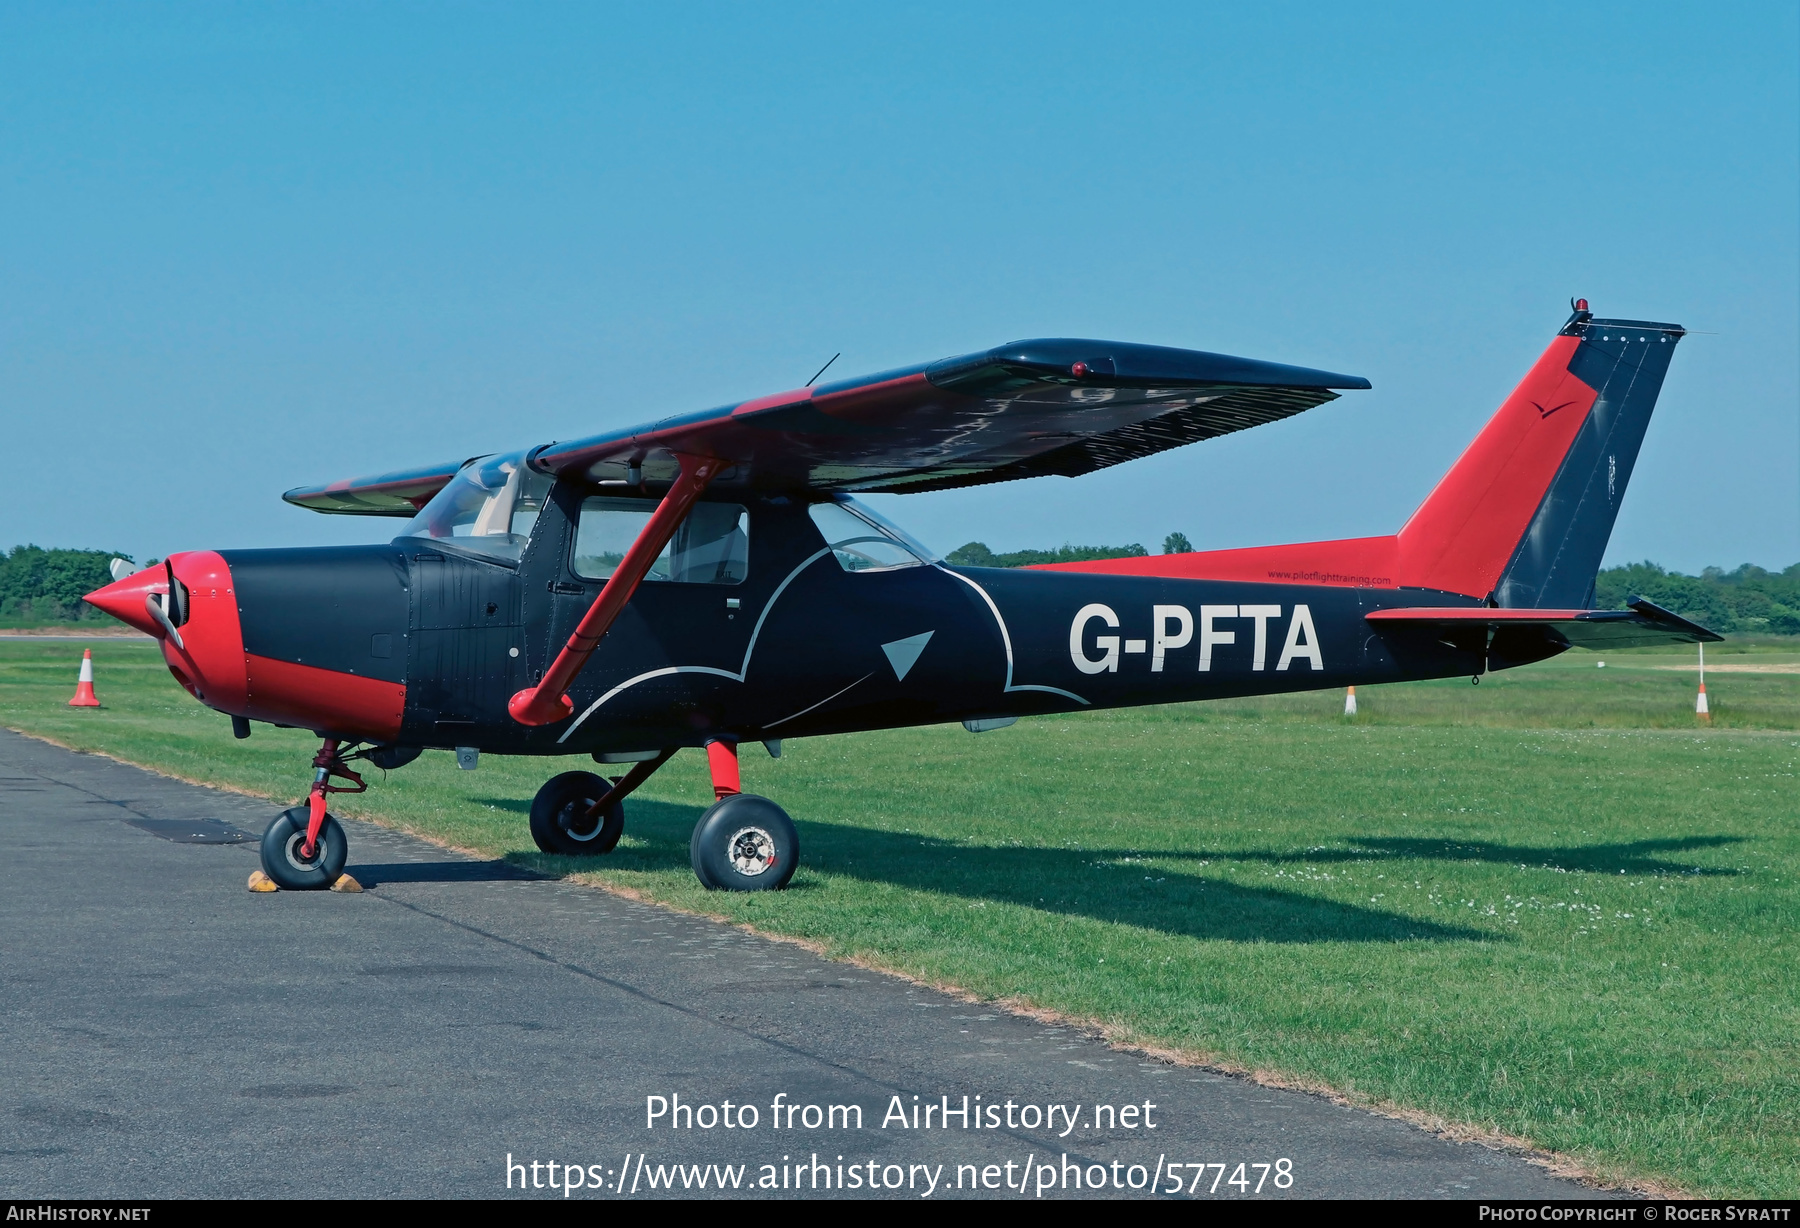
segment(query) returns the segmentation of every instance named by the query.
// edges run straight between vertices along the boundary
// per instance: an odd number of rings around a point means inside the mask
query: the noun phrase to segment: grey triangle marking
[[[921,634],[905,638],[881,645],[882,649],[887,656],[899,680],[903,680],[913,667],[935,632],[929,631]]]

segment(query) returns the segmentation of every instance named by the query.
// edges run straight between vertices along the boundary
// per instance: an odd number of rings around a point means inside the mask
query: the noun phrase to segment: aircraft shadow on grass
[[[470,798],[471,802],[485,806],[491,809],[501,810],[525,816],[529,815],[532,803],[530,799],[524,799],[496,798]]]
[[[1686,865],[1658,859],[1657,855],[1723,847],[1743,842],[1738,836],[1691,836],[1616,843],[1554,847],[1521,846],[1477,841],[1390,837],[1348,837],[1350,848],[1328,848],[1297,852],[1258,850],[1193,854],[1210,860],[1316,864],[1412,860],[1478,862],[1584,873],[1641,875],[1738,876],[1739,870]],[[1188,855],[1157,853],[1157,858]]]
[[[1294,891],[1246,886],[1166,870],[1151,861],[1200,860],[1202,855],[1127,850],[965,845],[920,835],[831,824],[799,823],[804,866],[817,871],[972,900],[1002,903],[1136,927],[1194,939],[1278,943],[1440,941],[1511,941],[1509,936],[1461,926],[1435,924],[1395,912],[1326,900]],[[689,863],[689,836],[700,811],[694,807],[636,799],[628,804],[627,843],[603,859],[569,859],[570,866],[651,871],[686,870]]]

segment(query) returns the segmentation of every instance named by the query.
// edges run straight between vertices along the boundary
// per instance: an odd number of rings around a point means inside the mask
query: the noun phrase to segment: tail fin
[[[1671,324],[1594,319],[1583,301],[1535,366],[1399,533],[1399,555],[1407,583],[1492,598],[1503,607],[1588,607],[1600,562],[1681,328]]]
[[[1584,299],[1541,357],[1397,536],[1050,565],[1046,569],[1230,580],[1293,582],[1348,586],[1429,588],[1491,599],[1501,607],[1589,608],[1599,565],[1681,329],[1673,324],[1594,319]]]

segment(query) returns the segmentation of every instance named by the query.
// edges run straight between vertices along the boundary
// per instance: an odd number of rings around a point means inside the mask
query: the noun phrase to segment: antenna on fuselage
[[[819,369],[812,378],[807,381],[804,387],[811,387],[824,372],[841,356],[841,352],[833,355],[831,359]]]

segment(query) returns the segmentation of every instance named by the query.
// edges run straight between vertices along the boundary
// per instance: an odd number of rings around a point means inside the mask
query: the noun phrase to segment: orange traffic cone
[[[84,649],[84,654],[78,677],[78,683],[75,695],[69,702],[69,706],[88,707],[101,707],[94,690],[91,651]]]
[[[1344,716],[1353,717],[1357,715],[1357,703],[1354,686],[1349,686],[1347,691],[1344,709]]]
[[[1699,719],[1710,725],[1710,714],[1704,679],[1704,643],[1699,645],[1699,685],[1695,711]]]

